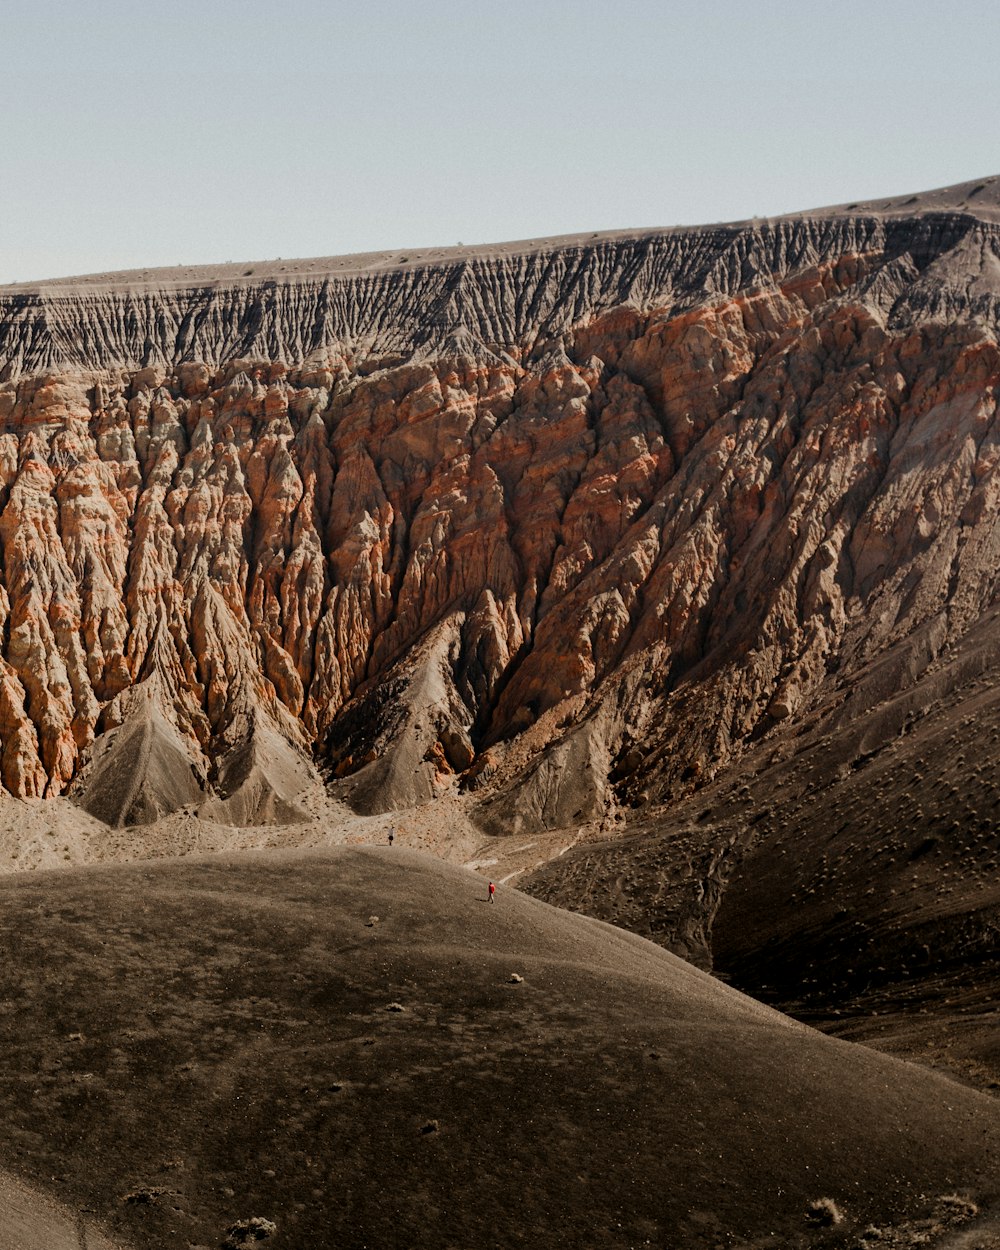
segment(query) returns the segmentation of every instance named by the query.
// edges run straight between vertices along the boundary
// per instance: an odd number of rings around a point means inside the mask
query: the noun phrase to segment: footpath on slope
[[[5,1250],[126,1250],[123,1243],[110,1241],[93,1220],[71,1210],[10,1173],[0,1169],[0,1246]]]

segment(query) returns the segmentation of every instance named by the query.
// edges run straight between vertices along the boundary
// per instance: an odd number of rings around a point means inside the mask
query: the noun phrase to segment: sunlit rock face
[[[0,781],[19,798],[71,793],[108,823],[141,823],[192,803],[236,824],[295,819],[295,797],[318,760],[358,809],[379,812],[423,801],[459,784],[486,830],[523,832],[600,818],[615,799],[663,801],[705,783],[761,736],[783,731],[895,643],[920,636],[905,683],[974,625],[996,596],[1000,548],[997,405],[1000,227],[970,206],[920,207],[836,213],[744,225],[604,238],[335,272],[256,275],[195,284],[124,280],[0,290]]]

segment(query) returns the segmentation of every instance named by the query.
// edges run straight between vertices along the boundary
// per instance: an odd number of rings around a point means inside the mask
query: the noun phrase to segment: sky
[[[473,0],[197,0],[0,0],[0,283],[138,267],[329,255],[390,248],[479,243],[566,233],[734,220],[915,191],[1000,172],[1000,110],[996,106],[1000,5],[991,0],[655,0],[513,0],[488,4]]]

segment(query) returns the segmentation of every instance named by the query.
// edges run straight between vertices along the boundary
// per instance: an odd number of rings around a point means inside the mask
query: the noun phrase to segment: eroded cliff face
[[[1000,545],[997,314],[1000,226],[954,210],[892,219],[840,216],[656,235],[363,275],[168,290],[96,288],[0,294],[0,544],[0,780],[19,798],[72,793],[109,823],[141,822],[191,803],[235,824],[291,819],[311,757],[330,767],[333,785],[364,811],[394,810],[462,785],[483,828],[496,832],[561,827],[601,818],[618,805],[664,804],[703,785],[763,735],[780,735],[888,648],[919,636],[906,682],[973,625],[996,596]]]

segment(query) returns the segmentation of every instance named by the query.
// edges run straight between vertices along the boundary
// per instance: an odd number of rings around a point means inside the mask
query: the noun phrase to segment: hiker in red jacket
[[[494,883],[491,880],[489,883],[489,901],[491,904],[494,903],[495,887]]]

